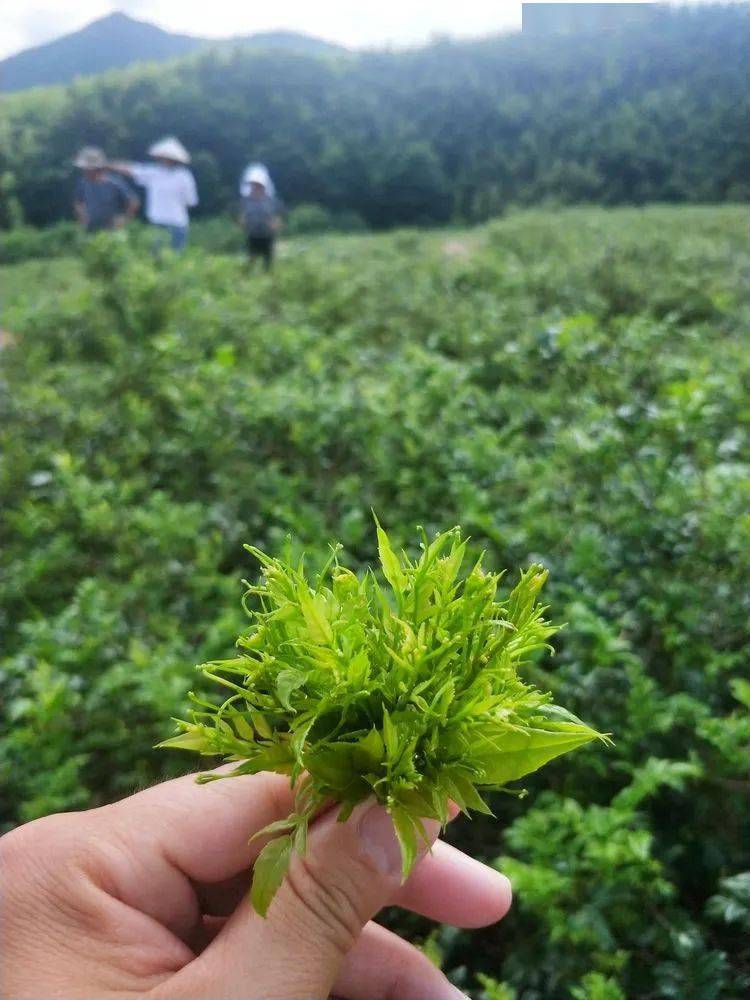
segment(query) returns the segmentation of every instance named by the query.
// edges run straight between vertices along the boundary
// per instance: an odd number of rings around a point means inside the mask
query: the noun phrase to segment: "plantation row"
[[[243,623],[241,578],[257,572],[242,550],[243,541],[278,554],[288,535],[314,568],[338,538],[345,563],[363,568],[376,560],[370,508],[376,509],[395,545],[460,523],[491,570],[545,564],[550,618],[568,624],[554,639],[557,656],[537,663],[528,678],[615,741],[614,749],[583,749],[524,781],[529,797],[494,796],[495,819],[458,820],[447,836],[481,858],[498,862],[515,883],[515,908],[501,926],[470,934],[443,928],[429,935],[426,949],[477,1000],[650,997],[740,998],[750,986],[750,804],[747,779],[750,765],[750,515],[749,211],[728,207],[518,214],[471,232],[313,238],[288,242],[273,276],[246,276],[240,259],[195,250],[158,266],[122,238],[98,237],[77,257],[5,267],[0,411],[0,629],[6,638],[0,669],[0,829],[50,812],[101,803],[191,765],[186,757],[150,748],[171,733],[170,716],[186,717],[188,691],[201,683],[193,665],[228,654]],[[419,917],[390,916],[400,931],[421,942],[431,929]]]

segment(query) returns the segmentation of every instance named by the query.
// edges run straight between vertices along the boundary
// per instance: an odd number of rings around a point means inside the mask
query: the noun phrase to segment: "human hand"
[[[502,918],[510,903],[510,885],[505,877],[438,840],[402,887],[399,850],[389,816],[375,803],[363,803],[346,823],[337,823],[333,809],[311,824],[306,856],[295,859],[264,920],[253,911],[247,898],[251,867],[264,841],[248,842],[249,835],[292,811],[293,795],[286,778],[266,773],[198,786],[190,776],[158,785],[113,805],[85,812],[51,816],[23,826],[0,839],[0,881],[2,885],[0,995],[7,1000],[38,1000],[42,997],[108,1000],[147,995],[153,1000],[323,1000],[331,994],[346,1000],[456,1000],[462,995],[416,948],[370,920],[382,906],[393,902],[437,920],[465,927],[482,926]],[[435,823],[426,823],[431,837],[438,835]]]
[[[112,161],[108,161],[106,165],[106,169],[111,171],[128,175],[132,173],[131,165],[128,161],[114,160]]]

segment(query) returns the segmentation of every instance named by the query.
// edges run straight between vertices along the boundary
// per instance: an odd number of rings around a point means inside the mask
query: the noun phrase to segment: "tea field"
[[[314,565],[338,538],[347,561],[363,568],[376,558],[372,508],[398,543],[460,523],[493,568],[546,564],[550,616],[567,624],[554,640],[557,655],[534,666],[533,680],[616,741],[613,750],[583,749],[526,780],[527,797],[494,796],[495,817],[455,822],[447,837],[510,874],[517,897],[511,914],[497,928],[462,933],[395,912],[385,919],[424,947],[475,1000],[739,999],[750,985],[750,208],[729,206],[516,213],[472,231],[414,232],[289,239],[273,275],[248,274],[240,257],[194,248],[181,259],[153,262],[141,238],[97,237],[83,252],[0,267],[3,300],[0,375],[0,830],[51,812],[103,803],[192,765],[184,754],[150,749],[184,712],[198,662],[227,654],[243,624],[241,579],[257,572],[241,543],[279,552],[287,535]]]

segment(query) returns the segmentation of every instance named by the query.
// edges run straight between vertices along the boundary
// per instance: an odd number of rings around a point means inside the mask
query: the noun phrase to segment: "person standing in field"
[[[246,173],[243,183],[247,183],[247,194],[242,198],[241,209],[241,219],[246,235],[246,243],[249,260],[251,264],[255,258],[262,258],[266,272],[270,269],[273,261],[275,239],[281,227],[281,215],[283,208],[280,202],[273,194],[269,194],[268,187],[270,180],[267,170],[261,165],[256,165]]]
[[[140,203],[138,199],[121,178],[113,175],[107,170],[107,162],[104,153],[96,147],[84,147],[77,156],[73,163],[81,172],[76,183],[74,195],[74,210],[77,221],[88,233],[121,228],[137,211]]]
[[[146,191],[146,218],[153,225],[160,228],[168,236],[171,248],[178,253],[186,247],[189,224],[189,209],[198,205],[198,196],[194,176],[187,166],[190,162],[190,155],[177,137],[169,136],[153,144],[148,152],[155,162],[148,164],[117,161],[110,166],[128,176]]]

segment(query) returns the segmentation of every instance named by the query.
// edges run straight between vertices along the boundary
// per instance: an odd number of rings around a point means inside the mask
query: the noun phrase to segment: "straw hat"
[[[78,153],[74,161],[74,165],[81,169],[90,169],[92,170],[105,168],[107,164],[106,158],[102,150],[96,147],[83,147]]]
[[[153,144],[148,151],[149,155],[156,158],[165,158],[182,164],[186,164],[190,163],[191,158],[187,151],[180,141],[175,136],[167,136]]]

